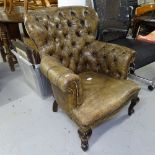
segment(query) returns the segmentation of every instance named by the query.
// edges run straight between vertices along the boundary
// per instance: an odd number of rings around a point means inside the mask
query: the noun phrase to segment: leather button
[[[92,56],[95,57],[98,55],[94,52],[92,52]]]
[[[103,55],[103,59],[106,59],[108,57],[105,55]]]
[[[86,16],[88,15],[88,11],[85,10],[84,13],[85,17]]]
[[[84,27],[85,23],[85,22],[82,18],[80,21],[81,26]]]
[[[67,21],[68,27],[72,27],[72,22],[69,20]]]
[[[56,28],[59,28],[59,24],[57,22],[56,24]]]
[[[79,31],[77,31],[75,32],[76,36],[81,37],[81,35]]]
[[[63,17],[63,13],[61,12],[59,12],[59,17]]]
[[[117,62],[117,58],[115,56],[114,58],[114,62],[116,63]]]
[[[71,16],[76,16],[76,13],[72,11],[70,12]]]
[[[76,44],[76,42],[74,40],[71,44],[73,45],[71,46],[75,46]]]

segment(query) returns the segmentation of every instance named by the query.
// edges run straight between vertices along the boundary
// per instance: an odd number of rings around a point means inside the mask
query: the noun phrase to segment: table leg
[[[2,42],[1,35],[0,35],[0,52],[4,63],[5,61],[6,63],[6,56],[3,46]],[[1,34],[1,27],[0,29],[0,34]]]
[[[7,33],[7,29],[6,25],[1,23],[0,25],[1,29],[1,37],[6,53],[6,57],[11,70],[11,71],[15,71],[14,63],[13,58],[14,60],[13,55],[10,50],[9,47],[9,41]]]
[[[6,63],[6,54],[3,47],[1,40],[0,41],[0,52],[4,63],[5,61]]]
[[[6,11],[7,7],[7,0],[4,0],[4,11]]]
[[[134,19],[133,24],[132,30],[132,34],[133,36],[131,37],[136,38],[137,34],[138,36],[140,25],[140,21],[138,19]]]

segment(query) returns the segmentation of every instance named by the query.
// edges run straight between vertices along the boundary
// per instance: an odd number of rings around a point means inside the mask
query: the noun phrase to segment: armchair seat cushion
[[[133,95],[138,93],[139,91],[139,86],[133,82],[129,80],[120,80],[112,78],[103,74],[92,72],[86,72],[79,74],[80,77],[82,82],[83,90],[83,98],[84,100],[81,106],[73,110],[73,115],[75,119],[76,122],[81,126],[92,126],[98,122],[102,121],[102,120],[106,119],[113,114],[114,114],[126,104],[130,100]]]

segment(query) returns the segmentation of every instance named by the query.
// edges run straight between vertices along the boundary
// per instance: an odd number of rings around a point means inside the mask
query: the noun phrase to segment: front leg
[[[81,140],[81,147],[83,151],[87,151],[89,146],[88,141],[92,133],[92,130],[90,129],[85,130],[81,129],[80,129],[78,131],[79,136]]]
[[[0,50],[3,61],[4,62],[6,62],[6,54],[3,47],[1,40],[0,38]]]
[[[136,97],[131,100],[131,103],[128,109],[128,115],[130,116],[134,113],[134,109],[135,105],[139,102],[139,97],[136,96]]]

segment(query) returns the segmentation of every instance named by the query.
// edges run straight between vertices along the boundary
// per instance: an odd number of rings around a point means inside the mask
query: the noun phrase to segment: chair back
[[[94,9],[87,7],[77,6],[72,7],[51,8],[47,8],[40,10],[36,10],[29,13],[25,16],[25,26],[29,36],[35,43],[39,50],[40,56],[47,55],[53,55],[58,58],[59,61],[66,67],[71,69],[75,72],[80,72],[81,68],[85,68],[85,60],[83,55],[83,49],[90,44],[96,39],[96,34],[98,22],[98,17]]]

